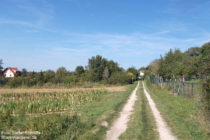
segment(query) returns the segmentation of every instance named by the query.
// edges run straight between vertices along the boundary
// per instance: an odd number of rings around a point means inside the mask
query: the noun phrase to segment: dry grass
[[[0,89],[0,93],[43,93],[56,92],[60,93],[59,92],[65,93],[63,92],[70,92],[85,91],[100,90],[106,90],[110,92],[118,92],[125,91],[126,87],[127,86],[118,86],[114,87],[101,87],[95,88],[97,87],[91,88],[67,88],[59,89],[61,88],[47,89]]]

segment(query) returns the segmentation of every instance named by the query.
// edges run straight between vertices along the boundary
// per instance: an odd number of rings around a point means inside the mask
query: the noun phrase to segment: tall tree
[[[127,70],[128,73],[132,73],[133,74],[133,78],[136,79],[138,77],[139,73],[139,72],[135,67],[131,67],[127,69]]]
[[[152,61],[147,68],[146,74],[150,76],[158,76],[158,71],[160,67],[160,61],[161,60],[157,59],[153,61]],[[143,68],[142,68],[143,70],[145,69]]]
[[[2,67],[3,63],[3,61],[4,60],[0,59],[0,76],[4,75],[3,74],[3,65]]]
[[[81,76],[85,71],[83,66],[77,66],[75,70],[75,71],[78,76]]]
[[[25,77],[27,76],[27,71],[24,67],[21,72],[21,75]]]
[[[122,71],[122,68],[119,67],[118,63],[115,62],[111,60],[107,62],[107,66],[109,71],[109,75],[113,74],[111,73]]]
[[[109,77],[110,76],[109,71],[107,67],[105,67],[103,74],[103,78],[107,80]]]
[[[201,54],[202,54],[200,62],[201,66],[202,73],[206,76],[210,76],[210,42],[205,44],[204,44],[201,49]]]
[[[104,70],[107,65],[107,60],[101,56],[99,55],[95,56],[93,56],[90,60],[89,58],[88,66],[89,70],[93,72],[93,81],[99,81],[103,79],[103,74]]]
[[[57,83],[61,83],[64,78],[64,77],[67,73],[67,71],[65,67],[61,67],[59,68],[58,68],[55,74],[55,80]]]
[[[166,54],[164,58],[162,57],[161,56],[160,63],[159,72],[160,76],[164,77],[165,78],[170,78],[182,76],[187,74],[188,72],[188,68],[185,64],[184,62],[185,54],[180,51],[179,49],[175,49],[174,52],[171,48],[170,51]]]

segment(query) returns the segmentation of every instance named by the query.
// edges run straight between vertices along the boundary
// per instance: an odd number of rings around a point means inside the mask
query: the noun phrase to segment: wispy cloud
[[[30,29],[27,28],[32,28],[37,30],[50,31],[52,31],[51,30],[47,28],[48,23],[54,18],[54,9],[53,5],[49,3],[45,0],[31,1],[22,0],[18,1],[14,0],[15,1],[10,1],[10,6],[8,7],[10,10],[9,14],[10,13],[7,17],[1,16],[0,19],[0,24],[9,24],[14,25],[21,26],[26,28],[26,32]]]
[[[210,34],[204,34],[198,38],[185,38],[165,37],[165,35],[161,35],[161,31],[160,34],[156,33],[148,34],[137,33],[129,34],[105,34],[101,33],[93,34],[69,34],[67,39],[58,41],[57,43],[52,42],[47,45],[52,46],[48,53],[49,56],[53,56],[61,60],[65,60],[72,64],[72,67],[75,67],[77,65],[83,65],[87,64],[87,60],[92,56],[99,54],[109,59],[112,59],[119,62],[120,65],[126,68],[132,65],[137,67],[144,66],[148,64],[154,59],[159,58],[160,55],[164,55],[170,48],[179,48],[183,51],[190,47],[199,46],[206,42],[210,38]]]

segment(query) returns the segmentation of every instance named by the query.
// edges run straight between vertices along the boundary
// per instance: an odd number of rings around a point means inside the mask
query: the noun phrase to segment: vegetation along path
[[[177,139],[171,132],[166,123],[161,116],[159,111],[156,106],[155,102],[154,102],[149,94],[145,88],[145,86],[143,82],[144,92],[144,93],[147,99],[150,106],[155,119],[159,135],[161,140],[175,140]]]
[[[119,119],[118,117],[116,121],[115,121],[110,129],[110,130],[107,131],[106,138],[104,139],[109,140],[117,140],[120,135],[124,132],[125,132],[126,128],[127,128],[127,124],[129,120],[130,115],[132,114],[133,108],[134,105],[136,100],[137,100],[137,96],[136,93],[139,86],[139,82],[136,87],[132,93],[131,94],[128,100],[123,109],[120,113]]]

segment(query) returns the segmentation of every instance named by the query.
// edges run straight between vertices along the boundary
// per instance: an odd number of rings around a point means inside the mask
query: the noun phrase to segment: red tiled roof
[[[7,70],[11,70],[14,74],[19,71],[18,68],[8,67],[10,68],[6,68],[5,73]]]

